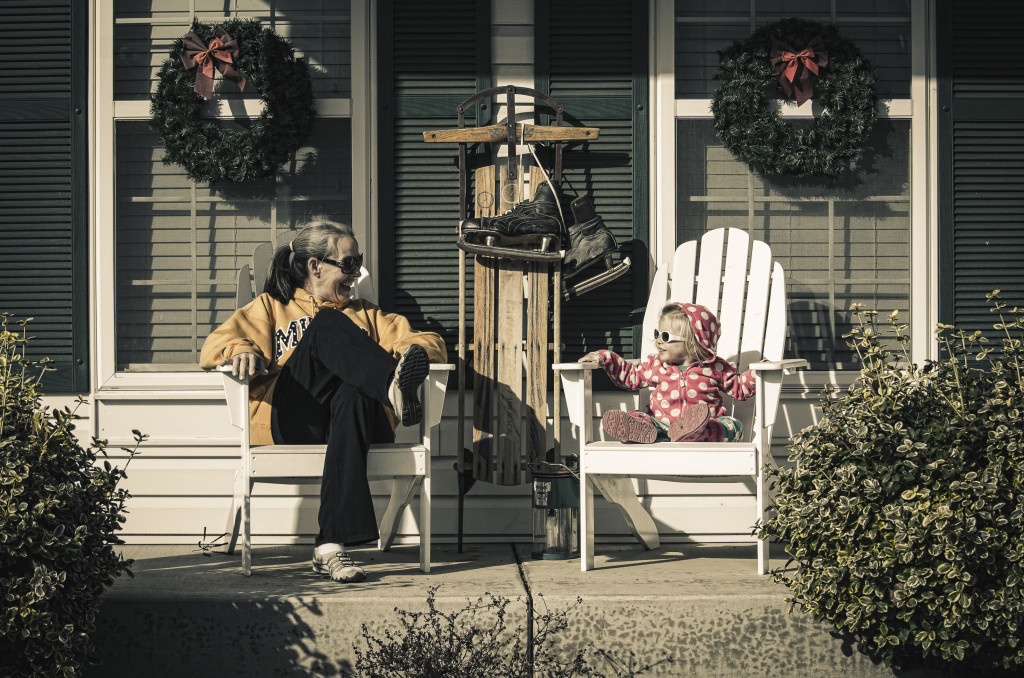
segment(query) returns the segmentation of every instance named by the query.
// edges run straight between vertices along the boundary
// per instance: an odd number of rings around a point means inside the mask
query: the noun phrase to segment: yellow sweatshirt
[[[396,357],[412,344],[418,344],[426,350],[431,362],[442,363],[446,361],[446,348],[440,336],[432,332],[414,332],[403,315],[386,314],[374,304],[359,299],[341,304],[336,304],[312,295],[302,289],[297,289],[289,304],[282,304],[265,292],[237,312],[208,336],[201,353],[200,366],[209,371],[239,353],[252,352],[261,357],[267,365],[268,375],[256,375],[251,379],[250,396],[251,445],[272,444],[271,421],[271,407],[275,382],[283,366],[296,347],[310,321],[323,308],[339,308],[383,348]],[[393,427],[397,424],[398,418],[389,406],[386,410]]]

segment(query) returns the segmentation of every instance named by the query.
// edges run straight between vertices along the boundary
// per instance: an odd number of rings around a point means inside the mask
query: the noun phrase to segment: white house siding
[[[128,456],[119,448],[132,446],[131,429],[138,428],[150,436],[129,466],[124,486],[133,494],[123,536],[129,543],[197,543],[205,531],[209,538],[222,533],[230,503],[234,473],[238,463],[238,445],[220,391],[196,392],[170,397],[165,394],[126,393],[96,401],[97,436],[110,440],[110,459],[123,464]],[[650,480],[639,482],[638,489],[667,540],[742,541],[749,538],[753,509],[753,483],[710,478],[676,482]],[[290,543],[310,540],[316,531],[318,485],[258,484],[254,488],[252,523],[255,543]],[[507,487],[478,482],[465,498],[464,533],[466,541],[527,540],[531,537],[530,485]],[[440,447],[432,462],[434,538],[441,542],[455,540],[457,533],[458,490],[455,471],[456,395],[451,393],[445,403],[445,414],[440,429]],[[813,421],[813,404],[817,402],[816,388],[804,389],[796,379],[785,391],[773,437],[775,454],[784,461],[789,434]],[[616,511],[598,503],[598,536],[611,540],[626,539],[630,533]],[[594,415],[597,420],[605,407],[636,406],[636,395],[615,393],[598,394]],[[413,511],[408,509],[403,521],[398,542],[415,540],[417,531]],[[389,488],[385,482],[373,482],[378,516],[387,504]],[[567,421],[563,421],[562,438],[565,449],[572,446],[576,438]]]

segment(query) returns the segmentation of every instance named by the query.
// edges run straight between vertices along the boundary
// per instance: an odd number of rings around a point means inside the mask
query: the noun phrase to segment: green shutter
[[[994,338],[993,323],[998,321],[988,310],[984,294],[998,288],[1009,305],[1024,305],[1024,186],[1024,55],[1019,48],[1019,37],[1024,29],[1024,5],[991,0],[966,3],[942,0],[939,5],[939,129],[940,319],[970,331],[979,330]]]
[[[564,152],[565,176],[563,187],[568,195],[586,193],[634,266],[631,271],[620,279],[562,304],[563,359],[571,360],[590,350],[607,347],[631,358],[640,343],[638,335],[648,294],[647,247],[649,224],[648,199],[648,76],[647,3],[628,3],[615,0],[538,0],[535,6],[536,27],[536,88],[549,94],[564,107],[567,120],[602,129],[598,141],[567,146]]]
[[[29,327],[31,358],[51,357],[57,369],[43,383],[48,392],[76,392],[88,390],[87,339],[88,284],[86,278],[88,176],[87,172],[86,115],[88,74],[87,57],[87,3],[28,0],[6,0],[0,4],[0,22],[4,27],[4,38],[0,45],[0,202],[0,311],[13,313],[16,319],[34,317]]]
[[[457,144],[425,144],[423,131],[457,127],[457,105],[490,84],[490,38],[489,3],[470,0],[448,0],[426,3],[413,0],[395,0],[380,2],[379,30],[381,49],[378,64],[381,138],[379,164],[381,186],[379,207],[380,277],[380,299],[383,307],[406,316],[415,328],[439,331],[451,347],[456,343],[458,331],[458,250],[456,246],[459,209],[458,199]],[[467,116],[467,127],[479,124],[472,111]]]

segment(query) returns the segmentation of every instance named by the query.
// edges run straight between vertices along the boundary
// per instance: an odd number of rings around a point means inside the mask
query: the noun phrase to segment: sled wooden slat
[[[473,400],[473,479],[493,482],[494,426],[494,391],[496,372],[494,344],[495,340],[495,305],[493,301],[497,289],[496,260],[490,258],[474,257],[474,313]],[[476,197],[474,213],[476,217],[494,216],[496,199],[494,195],[495,166],[487,166],[475,170]]]
[[[527,482],[532,479],[531,469],[546,458],[547,375],[549,370],[548,346],[547,342],[550,282],[550,264],[531,262],[527,264],[528,270],[529,302],[527,307],[526,360],[525,432],[527,443]]]
[[[497,410],[497,454],[495,460],[495,483],[502,485],[516,485],[520,483],[522,444],[522,402],[523,374],[522,370],[523,310],[523,276],[524,262],[500,258],[498,262],[498,289],[497,304],[498,338],[496,402]]]
[[[523,378],[522,368],[523,314],[524,303],[523,290],[524,262],[499,258],[497,265],[497,295],[490,298],[492,308],[497,300],[497,308],[491,311],[497,315],[497,367],[496,404],[497,412],[495,470],[495,482],[500,485],[516,485],[520,483],[522,444],[522,400]],[[515,181],[510,182],[504,172],[500,172],[499,197],[499,211],[505,212],[523,199],[524,171],[520,164]]]

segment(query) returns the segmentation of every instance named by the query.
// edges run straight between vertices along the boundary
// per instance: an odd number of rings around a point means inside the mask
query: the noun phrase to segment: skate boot
[[[487,256],[534,261],[549,261],[561,259],[560,245],[563,222],[556,197],[552,189],[546,182],[537,189],[534,199],[520,203],[500,216],[469,219],[462,222],[458,247],[467,252]]]
[[[624,274],[630,268],[630,261],[627,256],[617,267],[614,263],[613,256],[618,249],[614,237],[594,208],[588,196],[584,195],[572,200],[571,207],[576,223],[569,228],[569,247],[564,257],[562,272],[564,298],[569,299],[608,283]],[[590,267],[597,262],[604,262],[604,271],[586,279],[579,277]]]

